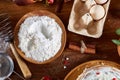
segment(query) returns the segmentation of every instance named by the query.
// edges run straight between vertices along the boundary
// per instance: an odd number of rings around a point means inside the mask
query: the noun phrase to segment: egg
[[[94,1],[98,4],[103,4],[107,2],[109,0],[96,0]]]
[[[100,5],[95,5],[91,7],[89,12],[93,18],[94,20],[98,20],[102,19],[105,15],[106,12],[105,11],[104,7]]]
[[[93,0],[86,0],[85,5],[87,8],[88,9],[89,9],[94,5],[97,3]]]
[[[86,0],[80,0],[83,2],[88,1]]]

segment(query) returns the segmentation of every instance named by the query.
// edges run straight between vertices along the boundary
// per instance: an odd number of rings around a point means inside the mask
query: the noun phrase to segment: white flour
[[[33,59],[37,61],[43,62],[43,61],[47,60],[56,55],[56,54],[59,50],[61,46],[61,43],[62,31],[60,27],[55,21],[55,20],[49,17],[45,16],[33,16],[28,18],[21,24],[20,29],[18,34],[19,44],[19,48],[25,53],[26,57],[32,58]]]

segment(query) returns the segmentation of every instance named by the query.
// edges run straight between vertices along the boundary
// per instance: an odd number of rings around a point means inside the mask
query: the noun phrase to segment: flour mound
[[[20,29],[18,33],[18,37],[19,43],[18,47],[25,53],[26,57],[32,58],[33,59],[37,61],[43,62],[43,61],[47,60],[56,55],[56,54],[59,50],[61,46],[61,43],[62,31],[60,27],[55,20],[49,17],[45,16],[32,16],[34,17],[29,17],[25,19],[25,21],[21,24]]]

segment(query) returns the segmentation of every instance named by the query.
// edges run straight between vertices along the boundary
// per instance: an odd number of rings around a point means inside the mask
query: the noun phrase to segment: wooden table
[[[38,65],[27,62],[26,63],[29,67],[32,73],[32,78],[31,76],[30,80],[39,80],[44,76],[49,76],[53,79],[51,80],[63,80],[69,71],[78,65],[87,61],[94,60],[100,60],[98,59],[104,60],[108,60],[116,62],[120,64],[120,57],[119,57],[117,52],[116,45],[111,42],[112,39],[120,39],[118,38],[120,37],[115,34],[115,30],[120,27],[120,1],[118,0],[112,0],[107,18],[105,24],[103,34],[100,38],[96,39],[79,35],[73,33],[68,31],[67,28],[69,17],[71,10],[73,2],[73,1],[66,3],[64,3],[61,13],[56,13],[55,11],[57,4],[56,6],[56,2],[54,5],[46,6],[44,4],[40,3],[36,3],[31,5],[23,6],[18,6],[10,1],[8,0],[0,0],[0,12],[5,12],[9,13],[10,16],[11,14],[11,18],[13,27],[14,27],[19,19],[25,14],[31,11],[36,10],[45,9],[50,11],[56,14],[63,22],[65,26],[67,33],[67,41],[66,46],[62,55],[57,59],[51,63],[43,65]],[[69,49],[68,48],[68,43],[72,41],[78,43],[81,41],[79,40],[83,40],[87,43],[90,44],[94,44],[96,45],[96,49],[97,51],[95,55],[86,54],[82,54],[79,52],[73,51]],[[16,61],[12,55],[11,51],[9,51],[14,61],[15,66],[14,70],[18,73],[22,75],[22,74]],[[69,58],[69,65],[68,63],[65,70],[64,68],[63,59],[65,58]],[[19,78],[19,77],[14,74],[13,74],[9,77],[13,80],[23,80]]]

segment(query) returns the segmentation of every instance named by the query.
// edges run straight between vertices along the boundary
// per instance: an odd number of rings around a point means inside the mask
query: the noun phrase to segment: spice
[[[51,77],[47,76],[44,76],[40,79],[43,80],[52,80]]]
[[[64,69],[68,68],[66,67],[68,66],[64,66]]]
[[[63,63],[64,65],[68,65],[66,64],[70,63],[66,60],[64,60]]]
[[[68,56],[66,59],[67,60],[69,60]]]
[[[70,64],[69,59],[68,57],[64,58],[63,57],[62,64],[63,64],[63,68],[66,69],[69,64]]]
[[[114,80],[118,80],[115,78],[111,79]]]
[[[71,42],[69,44],[69,48],[75,51],[80,51],[82,53],[86,53],[95,54],[96,53],[95,46],[96,45],[89,45],[87,46],[86,44],[86,47],[82,47],[82,45],[78,45],[77,43]],[[91,46],[92,46],[92,47],[91,48]]]
[[[100,73],[101,72],[96,72],[96,75],[99,75]]]

